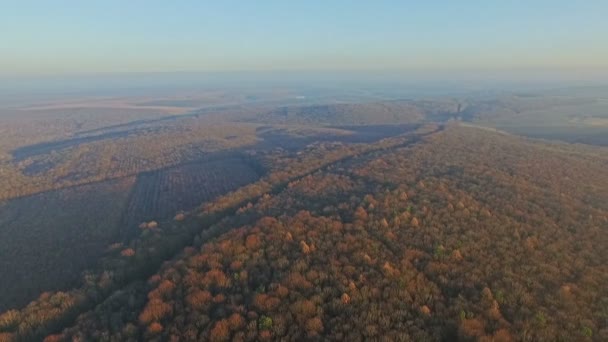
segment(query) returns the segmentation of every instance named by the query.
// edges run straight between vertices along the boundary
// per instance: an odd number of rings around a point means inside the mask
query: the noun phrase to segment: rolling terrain
[[[35,139],[3,146],[0,172],[5,180],[0,191],[1,270],[10,281],[0,281],[0,340],[244,340],[374,340],[383,337],[393,340],[602,340],[608,338],[606,303],[608,224],[608,153],[601,140],[591,140],[573,130],[566,136],[542,136],[542,130],[577,125],[587,133],[602,128],[602,99],[519,95],[487,99],[474,98],[319,104],[232,106],[174,114],[199,103],[192,99],[141,101],[143,107],[174,106],[169,116],[103,123],[46,140]],[[514,122],[535,132],[529,136],[553,139],[537,140],[519,136]]]

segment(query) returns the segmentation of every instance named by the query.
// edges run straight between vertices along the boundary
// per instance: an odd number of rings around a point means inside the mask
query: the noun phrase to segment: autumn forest
[[[351,101],[295,100],[293,94],[255,93],[244,99],[217,94],[152,102],[138,98],[122,102],[79,103],[72,107],[24,107],[5,111],[0,133],[0,341],[501,341],[608,341],[608,135],[596,116],[591,127],[579,113],[605,104],[601,99],[546,94]],[[542,125],[551,111],[557,112],[552,125]],[[569,124],[581,134],[565,134]],[[36,119],[20,120],[26,111]]]

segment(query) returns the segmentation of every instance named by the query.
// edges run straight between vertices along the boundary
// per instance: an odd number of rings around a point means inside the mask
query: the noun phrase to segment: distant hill
[[[425,119],[425,114],[423,110],[410,102],[404,101],[389,101],[385,102],[360,104],[336,104],[282,107],[262,113],[256,116],[253,121],[266,123],[281,124],[333,125],[391,124],[418,123]]]

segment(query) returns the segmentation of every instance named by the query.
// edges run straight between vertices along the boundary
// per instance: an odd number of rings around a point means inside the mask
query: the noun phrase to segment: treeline
[[[294,106],[281,107],[258,114],[255,118],[249,119],[250,121],[267,123],[272,124],[286,124],[325,125],[355,125],[388,124],[416,123],[424,121],[426,112],[410,101],[385,101],[374,103],[339,104]]]

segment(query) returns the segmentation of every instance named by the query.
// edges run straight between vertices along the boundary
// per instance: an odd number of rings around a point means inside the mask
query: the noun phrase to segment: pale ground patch
[[[136,109],[140,110],[145,109],[154,110],[169,114],[183,114],[195,108],[193,107],[161,106],[157,105],[140,105],[139,103],[153,99],[151,98],[112,98],[108,99],[90,99],[70,101],[52,102],[46,104],[30,106],[21,108],[19,110],[31,110],[35,111],[39,110],[62,109],[91,108],[122,109]]]
[[[596,127],[608,127],[608,118],[587,118],[583,120],[583,122],[584,124]]]
[[[577,117],[569,120],[569,122],[577,124],[581,124],[586,126],[595,127],[608,127],[608,118],[588,117],[583,118],[581,117]]]

